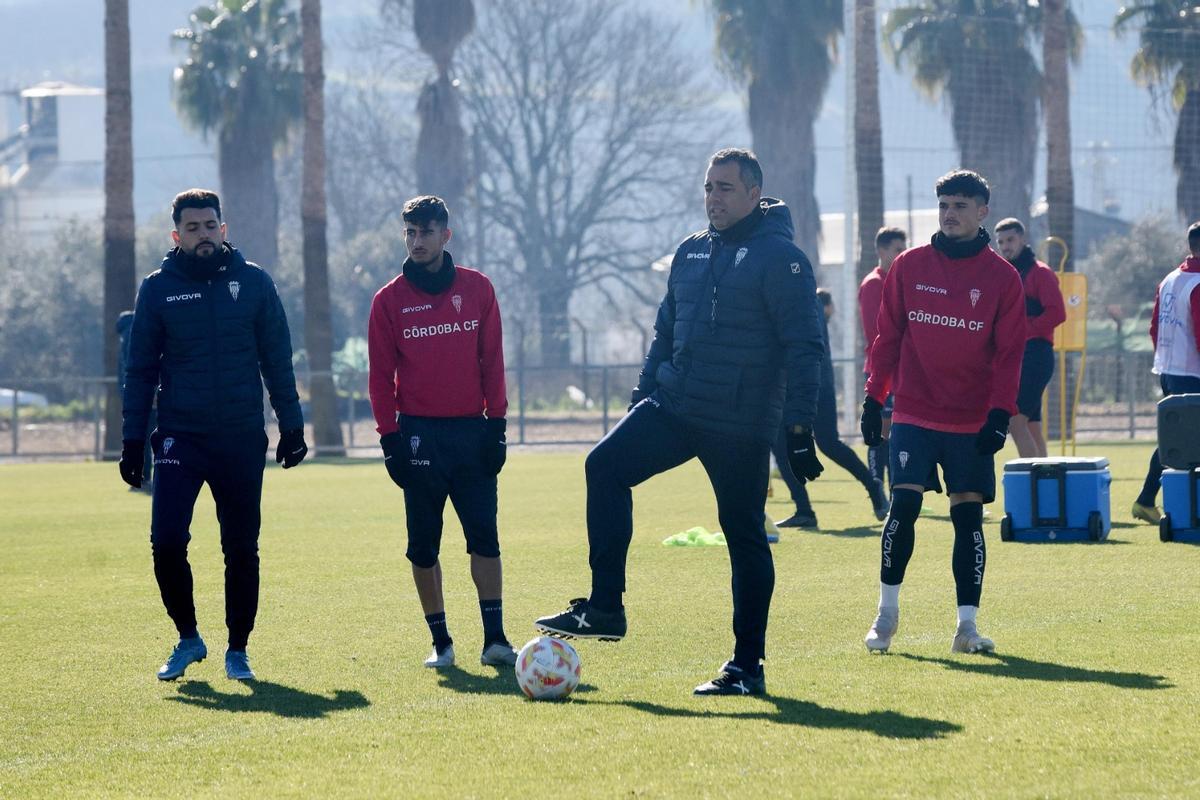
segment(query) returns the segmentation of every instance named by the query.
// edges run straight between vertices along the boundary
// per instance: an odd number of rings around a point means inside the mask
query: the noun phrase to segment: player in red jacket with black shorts
[[[962,169],[938,179],[939,229],[929,245],[908,250],[895,259],[886,279],[863,408],[862,433],[868,447],[881,441],[882,405],[890,390],[894,397],[891,449],[892,503],[881,537],[881,579],[878,615],[864,641],[870,652],[886,652],[898,626],[900,585],[913,550],[923,491],[933,488],[937,464],[942,466],[955,536],[952,559],[958,605],[958,626],[951,646],[954,652],[989,652],[994,642],[980,635],[975,625],[987,556],[982,531],[983,503],[995,500],[994,456],[1005,444],[1010,417],[1016,412],[1016,389],[1026,337],[1024,296],[1018,271],[988,247],[989,235],[980,225],[988,213],[990,191],[982,176]]]
[[[495,666],[515,664],[516,654],[503,632],[502,576],[497,527],[497,476],[506,459],[505,414],[507,409],[500,315],[492,283],[480,272],[456,265],[444,247],[451,237],[446,206],[440,198],[423,195],[404,205],[405,242],[409,254],[399,275],[375,294],[369,320],[369,393],[389,475],[404,491],[408,541],[407,555],[435,648],[424,665],[437,669],[454,665],[453,643],[446,626],[439,555],[445,502],[449,497],[462,524],[483,619],[484,639],[481,663]]]
[[[1015,218],[1006,218],[995,225],[996,250],[1016,268],[1023,283],[1027,321],[1027,338],[1022,363],[1017,400],[1018,413],[1012,419],[1012,437],[1021,457],[1046,457],[1047,448],[1041,427],[1042,394],[1054,374],[1053,338],[1055,329],[1066,320],[1065,306],[1058,279],[1048,265],[1037,260],[1027,243],[1025,226]]]

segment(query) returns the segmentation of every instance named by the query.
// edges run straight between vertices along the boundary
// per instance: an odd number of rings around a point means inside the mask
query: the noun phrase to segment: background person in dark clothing
[[[177,195],[172,206],[174,248],[165,256],[161,268],[144,279],[138,293],[123,393],[123,450],[119,467],[123,480],[137,488],[142,481],[147,419],[156,394],[159,422],[150,439],[155,457],[151,536],[154,571],[164,604],[181,638],[157,676],[172,681],[208,654],[197,628],[192,575],[187,554],[194,505],[202,485],[207,483],[214,498],[225,562],[225,603],[229,642],[225,664],[229,679],[253,680],[246,649],[258,606],[260,503],[267,440],[262,403],[264,380],[281,430],[276,459],[285,469],[299,464],[307,454],[300,405],[294,379],[290,333],[282,304],[270,276],[227,243],[217,194],[196,188]]]
[[[633,531],[631,486],[698,457],[712,484],[732,566],[734,653],[715,679],[697,687],[696,694],[760,694],[766,691],[762,668],[768,612],[774,584],[773,558],[763,529],[770,447],[782,422],[787,428],[787,459],[798,474],[811,481],[821,473],[812,436],[823,347],[813,274],[807,257],[794,245],[790,213],[781,201],[761,198],[762,172],[756,157],[748,150],[725,149],[711,157],[703,186],[710,227],[685,239],[674,256],[667,289],[655,322],[655,335],[634,393],[635,408],[591,451],[586,461],[588,533],[593,586],[590,598],[573,600],[567,611],[537,619],[537,627],[550,635],[618,640],[627,632],[621,594],[625,591],[625,562]]]
[[[837,425],[836,395],[828,328],[828,321],[833,312],[832,296],[828,289],[821,288],[816,291],[823,309],[822,328],[826,357],[822,363],[819,399],[813,429],[816,444],[820,451],[858,480],[866,490],[877,520],[883,520],[887,513],[888,503],[882,483],[872,475],[869,469],[851,448],[840,440]],[[818,528],[818,523],[803,481],[797,478],[789,466],[786,454],[786,428],[782,427],[772,449],[782,478],[788,488],[796,509],[792,516],[775,524],[779,527]]]
[[[1017,398],[1018,413],[1012,417],[1012,436],[1020,457],[1046,457],[1047,449],[1041,426],[1042,396],[1054,373],[1053,337],[1055,329],[1066,320],[1065,306],[1057,277],[1048,265],[1037,260],[1026,241],[1024,225],[1015,218],[1007,218],[998,222],[995,228],[997,251],[1018,270],[1024,288],[1027,323],[1027,339],[1023,356]]]
[[[884,280],[895,258],[907,248],[907,234],[903,229],[895,227],[882,227],[877,232],[874,242],[879,263],[860,283],[858,295],[861,322],[864,335],[864,382],[869,375],[871,370],[871,349],[878,332],[877,319],[882,297]],[[882,412],[883,426],[880,444],[868,447],[867,464],[872,473],[886,488],[887,484],[886,474],[890,457],[889,440],[893,398],[890,394],[884,402]]]

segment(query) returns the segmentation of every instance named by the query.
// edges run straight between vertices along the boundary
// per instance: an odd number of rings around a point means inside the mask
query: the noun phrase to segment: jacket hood
[[[185,254],[180,248],[176,247],[166,253],[161,265],[161,270],[172,272],[193,280],[202,280],[209,276],[197,274],[197,268],[196,259]],[[231,272],[245,266],[247,262],[239,251],[227,242],[222,242],[221,257],[212,261],[217,267],[213,274]]]
[[[760,200],[759,206],[763,213],[763,218],[761,224],[755,232],[755,236],[774,235],[781,236],[791,242],[794,237],[794,226],[789,209],[784,201],[775,198],[765,197]]]

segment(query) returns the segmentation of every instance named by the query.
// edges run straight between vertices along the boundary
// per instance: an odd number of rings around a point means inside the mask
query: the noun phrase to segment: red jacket
[[[950,259],[929,244],[905,251],[894,261],[884,282],[883,299],[878,318],[878,334],[871,352],[872,371],[867,382],[866,393],[882,404],[889,392],[895,394],[893,421],[954,433],[977,432],[991,407],[1017,413],[1015,402],[1026,335],[1024,295],[1017,270],[988,247],[965,259]]]
[[[396,412],[406,415],[432,417],[465,417],[482,415],[486,411],[489,417],[504,417],[507,407],[500,314],[492,284],[481,272],[456,265],[456,274],[449,288],[440,294],[429,294],[416,287],[400,274],[377,293],[372,303],[368,329],[369,361],[369,394],[378,432],[382,435],[397,431]]]
[[[877,265],[872,271],[865,276],[859,286],[858,299],[864,339],[864,347],[865,353],[864,370],[868,375],[871,370],[870,352],[878,331],[877,318],[881,303],[885,275]]]
[[[1191,295],[1190,309],[1194,332],[1197,338],[1197,347],[1200,352],[1200,292],[1194,290]],[[1157,342],[1160,296],[1156,293],[1155,304],[1150,324],[1150,334],[1154,347],[1157,348]],[[1200,257],[1190,256],[1177,268],[1184,272],[1195,273],[1200,272]]]
[[[1022,279],[1025,296],[1038,302],[1043,308],[1041,315],[1028,317],[1028,339],[1042,339],[1053,343],[1054,330],[1065,321],[1066,315],[1064,302],[1057,277],[1050,267],[1038,260],[1035,265]]]

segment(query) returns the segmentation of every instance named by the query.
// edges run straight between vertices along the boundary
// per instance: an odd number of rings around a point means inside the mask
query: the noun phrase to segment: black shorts
[[[974,445],[976,433],[949,433],[903,423],[893,423],[890,437],[890,465],[892,485],[913,484],[932,490],[936,488],[936,466],[940,464],[948,493],[961,493],[974,492],[982,494],[984,504],[995,500],[995,479],[994,456],[980,454]]]
[[[485,421],[482,417],[458,418],[426,418],[405,416],[400,418],[400,431],[409,450],[412,476],[404,492],[408,539],[406,557],[417,567],[428,568],[436,565],[440,551],[445,503],[449,498],[463,527],[467,552],[484,557],[500,556],[497,526],[497,479],[484,464]]]
[[[1036,338],[1027,341],[1023,358],[1017,400],[1018,412],[1034,422],[1041,421],[1041,410],[1043,394],[1053,375],[1055,363],[1052,344],[1044,339]]]

